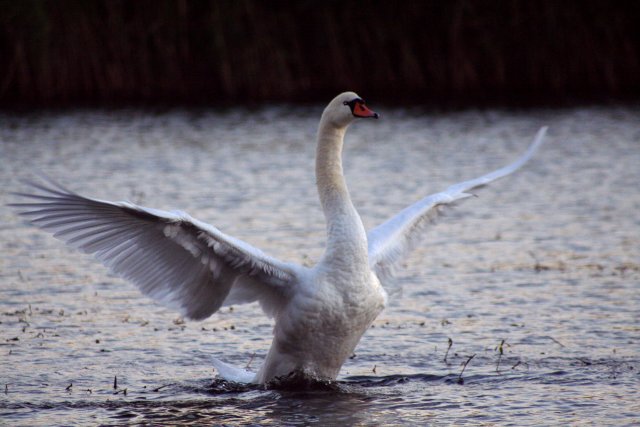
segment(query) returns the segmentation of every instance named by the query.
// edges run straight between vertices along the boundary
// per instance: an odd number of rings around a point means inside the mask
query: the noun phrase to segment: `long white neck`
[[[343,173],[342,162],[342,153],[343,143],[346,127],[337,127],[323,117],[320,123],[317,138],[316,169],[317,186],[320,199],[327,225],[327,248],[324,259],[333,259],[337,262],[345,262],[367,263],[367,246],[366,233],[360,218],[352,203]]]

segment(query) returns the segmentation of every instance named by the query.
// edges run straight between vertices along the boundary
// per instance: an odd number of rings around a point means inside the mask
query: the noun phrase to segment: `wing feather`
[[[73,247],[92,254],[115,273],[135,283],[142,292],[168,306],[177,309],[186,317],[196,319],[206,318],[216,311],[228,300],[234,303],[260,301],[267,314],[273,314],[286,299],[295,284],[300,267],[282,262],[267,255],[247,243],[224,234],[216,228],[193,218],[183,212],[176,211],[170,212],[141,207],[128,202],[110,202],[81,196],[50,180],[50,185],[28,182],[37,191],[33,193],[13,193],[31,201],[11,204],[33,224],[49,232]],[[229,292],[237,288],[230,297]]]
[[[548,127],[543,127],[537,133],[532,143],[524,154],[514,162],[504,167],[477,178],[452,185],[442,192],[430,195],[409,206],[396,215],[368,232],[369,257],[370,266],[381,279],[389,278],[393,273],[395,267],[421,239],[423,232],[432,219],[436,216],[440,207],[454,203],[472,196],[468,191],[481,187],[489,183],[512,173],[524,165],[533,155],[542,143]]]

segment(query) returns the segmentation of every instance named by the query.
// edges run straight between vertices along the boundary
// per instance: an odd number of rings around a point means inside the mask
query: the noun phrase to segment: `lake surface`
[[[26,190],[20,180],[43,172],[81,194],[109,200],[126,200],[161,209],[179,208],[279,258],[310,265],[321,256],[325,231],[313,176],[315,130],[322,107],[277,107],[253,110],[197,111],[83,111],[0,118],[0,424],[29,426],[113,424],[344,425],[634,425],[640,420],[640,109],[607,107],[523,112],[476,111],[442,114],[377,107],[383,119],[354,124],[346,135],[345,170],[355,204],[369,229],[425,195],[505,165],[523,152],[540,126],[550,126],[547,142],[526,168],[482,190],[438,219],[401,270],[386,309],[362,339],[353,357],[344,365],[338,383],[325,388],[278,390],[239,386],[214,380],[211,356],[239,366],[258,367],[270,344],[271,324],[256,305],[227,307],[203,322],[191,322],[141,296],[134,286],[112,275],[89,256],[70,250],[49,235],[21,221],[6,204],[17,199],[8,192]]]

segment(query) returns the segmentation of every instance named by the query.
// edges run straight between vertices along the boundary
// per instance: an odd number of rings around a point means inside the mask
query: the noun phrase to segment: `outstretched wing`
[[[170,307],[178,310],[186,317],[193,319],[204,319],[219,309],[223,304],[259,301],[267,314],[273,314],[286,299],[296,282],[297,272],[301,267],[276,260],[248,244],[223,233],[215,227],[199,221],[180,211],[169,212],[141,207],[128,202],[111,202],[83,197],[53,182],[48,185],[28,182],[37,192],[14,194],[31,199],[27,202],[12,204],[35,225],[50,232],[71,246],[92,254],[113,271],[136,284],[144,294]]]
[[[480,177],[453,185],[442,192],[430,195],[407,207],[398,214],[380,225],[369,231],[368,236],[369,261],[372,269],[382,278],[390,276],[399,260],[403,259],[420,239],[424,230],[432,217],[437,214],[438,207],[450,204],[473,195],[467,192],[510,174],[520,168],[531,158],[543,141],[547,127],[543,127],[539,130],[532,143],[524,154],[517,160],[511,164]]]

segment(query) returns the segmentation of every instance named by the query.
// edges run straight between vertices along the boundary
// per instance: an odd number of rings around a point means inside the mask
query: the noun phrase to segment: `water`
[[[526,169],[483,190],[438,220],[402,270],[386,311],[376,320],[342,370],[338,383],[326,388],[277,390],[237,386],[214,380],[211,356],[242,366],[258,367],[270,343],[271,322],[254,305],[226,308],[203,322],[187,322],[140,295],[133,286],[111,275],[91,257],[69,250],[51,236],[21,222],[5,204],[15,199],[7,192],[26,188],[18,181],[42,171],[82,194],[113,200],[126,199],[160,209],[180,208],[280,258],[309,265],[321,255],[325,228],[313,180],[314,135],[321,108],[276,107],[250,111],[76,112],[0,118],[0,243],[0,418],[6,425],[113,424],[416,425],[420,424],[521,425],[562,424],[629,425],[640,422],[640,263],[640,124],[638,108],[596,108],[518,113],[496,111],[437,114],[378,108],[384,119],[355,124],[349,131],[345,149],[345,167],[353,198],[369,228],[422,196],[504,165],[521,153],[542,124],[551,126],[547,143]]]

